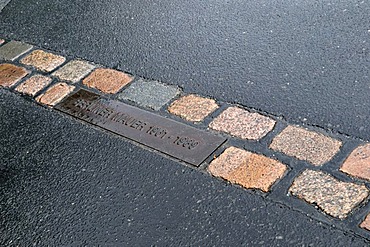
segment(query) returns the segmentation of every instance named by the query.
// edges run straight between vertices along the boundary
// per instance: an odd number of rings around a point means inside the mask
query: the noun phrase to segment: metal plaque
[[[208,157],[221,145],[227,140],[227,139],[192,127],[132,106],[125,104],[121,102],[104,98],[97,94],[81,89],[76,93],[68,97],[62,102],[55,107],[57,109],[87,122],[98,126],[162,152],[196,166],[198,166]]]

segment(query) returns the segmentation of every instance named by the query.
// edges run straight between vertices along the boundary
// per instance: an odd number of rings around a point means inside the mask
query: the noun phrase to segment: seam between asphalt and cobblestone
[[[23,91],[24,97],[45,107],[50,108],[79,89],[85,89],[114,100],[120,101],[196,128],[227,138],[227,142],[220,147],[197,168],[179,160],[179,162],[199,171],[212,175],[222,180],[303,213],[326,224],[335,226],[345,231],[370,239],[370,217],[364,218],[370,213],[369,195],[370,175],[365,173],[370,167],[370,149],[363,140],[340,133],[333,133],[317,126],[298,126],[289,124],[283,117],[278,117],[246,106],[220,101],[213,97],[187,93],[181,88],[161,82],[146,79],[76,58],[72,59],[62,57],[53,52],[19,42],[13,45],[12,41],[0,41],[0,87],[18,93],[16,89],[37,74],[51,78],[51,82],[40,85],[36,94],[28,95]],[[79,79],[61,80],[53,73],[61,74],[65,65],[76,59],[92,66],[71,68],[65,72],[66,76],[79,74]],[[27,70],[27,75],[22,74],[22,68]],[[137,146],[148,147],[136,142]],[[365,144],[363,150],[357,148]],[[60,82],[66,83],[57,87]]]

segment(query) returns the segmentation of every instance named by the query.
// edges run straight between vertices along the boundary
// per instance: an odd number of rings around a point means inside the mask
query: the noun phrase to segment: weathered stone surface
[[[171,114],[177,115],[183,118],[188,121],[198,122],[203,121],[205,117],[206,117],[218,108],[217,103],[212,99],[205,98],[195,95],[188,95],[184,96],[172,103],[168,110]]]
[[[64,57],[40,50],[35,50],[28,55],[20,61],[22,63],[26,65],[32,66],[38,70],[46,72],[50,72],[65,62],[66,59]]]
[[[270,188],[277,180],[281,179],[287,170],[286,166],[278,161],[269,158],[262,155],[255,154],[244,150],[233,147],[230,147],[223,152],[219,157],[212,161],[208,169],[214,176],[221,177],[229,181],[240,185],[248,189],[259,189],[265,192],[268,192]]]
[[[114,94],[116,93],[133,80],[133,77],[125,73],[116,70],[110,69],[99,68],[95,70],[88,76],[88,77],[83,80],[83,84],[89,87],[98,89],[99,90],[105,93]]]
[[[54,72],[52,75],[59,78],[60,80],[65,81],[69,81],[75,83],[79,81],[89,74],[95,67],[94,65],[86,61],[78,60],[74,60],[69,62],[61,68]]]
[[[285,153],[286,155],[295,157],[298,159],[307,161],[315,165],[321,165],[327,162],[332,159],[335,155],[339,151],[342,144],[341,141],[332,138],[316,132],[293,126],[288,126],[277,136],[273,140],[270,146],[271,149]]]
[[[37,97],[36,100],[41,103],[46,105],[53,106],[60,102],[61,100],[73,91],[75,87],[67,84],[65,83],[58,83],[49,88],[45,93]]]
[[[31,96],[34,96],[40,91],[50,84],[52,80],[51,78],[41,75],[34,75],[23,83],[18,86],[15,90],[21,93],[27,94]]]
[[[136,103],[141,106],[153,109],[158,110],[172,99],[178,95],[180,91],[177,87],[166,85],[156,81],[147,81],[143,79],[139,79],[138,81],[132,83],[129,87],[119,94],[119,99],[129,100]]]
[[[0,60],[4,60],[13,61],[22,55],[29,51],[33,48],[33,46],[28,44],[16,41],[11,41],[5,44],[0,47]]]
[[[28,74],[28,71],[25,69],[21,67],[16,66],[11,64],[0,64],[0,86],[5,87],[10,87],[14,85]]]
[[[312,204],[316,204],[326,213],[334,217],[344,218],[359,204],[368,196],[369,192],[365,185],[360,185],[340,181],[329,175],[320,171],[306,170],[294,180],[293,184],[289,190],[294,195]]]
[[[252,113],[246,110],[242,109],[238,107],[230,107],[223,112],[213,121],[210,123],[209,127],[215,130],[225,132],[231,135],[244,139],[254,140],[258,140],[262,138],[271,131],[274,127],[276,122],[272,119],[268,117],[262,115],[258,113]]]
[[[352,176],[368,180],[370,181],[370,144],[366,144],[358,147],[353,151],[345,161],[340,169],[341,171],[346,173]]]

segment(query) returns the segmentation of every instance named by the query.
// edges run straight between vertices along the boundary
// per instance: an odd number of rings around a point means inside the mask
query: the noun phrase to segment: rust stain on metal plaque
[[[133,140],[196,166],[198,166],[218,148],[222,144],[227,140],[225,138],[200,130],[175,121],[129,105],[116,101],[104,98],[97,94],[82,89],[70,96],[60,103],[55,108],[61,111],[125,137]]]

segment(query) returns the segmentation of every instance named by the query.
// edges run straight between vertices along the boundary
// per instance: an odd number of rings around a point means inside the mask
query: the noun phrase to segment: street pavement
[[[80,57],[148,78],[179,85],[189,92],[195,92],[244,105],[285,118],[291,122],[317,126],[370,141],[369,112],[369,48],[370,28],[368,23],[370,10],[370,3],[361,0],[351,1],[330,0],[318,1],[271,0],[257,1],[196,1],[164,0],[142,1],[121,0],[91,1],[41,0],[33,2],[13,0],[3,9],[0,18],[0,35],[11,39],[27,41],[38,46],[61,52],[67,55]]]
[[[3,168],[0,179],[0,242],[2,246],[368,246],[367,240],[326,223],[322,223],[284,205],[265,198],[258,193],[248,192],[186,166],[117,136],[92,127],[53,110],[38,106],[27,99],[3,89],[0,89],[0,155],[2,159]]]
[[[235,103],[273,117],[274,121],[264,117],[252,130],[263,129],[262,136],[237,136],[257,133],[238,133],[224,125],[224,117],[210,124],[211,128],[245,139],[261,138],[271,131],[277,119],[278,123],[273,134],[257,144],[257,152],[272,154],[270,150],[258,148],[266,144],[288,124],[298,123],[309,126],[313,132],[290,128],[288,138],[294,137],[299,149],[292,151],[281,133],[269,148],[297,158],[301,151],[308,152],[300,159],[319,166],[331,159],[341,149],[340,153],[321,169],[348,183],[330,181],[340,188],[346,187],[358,196],[350,207],[354,207],[367,196],[367,189],[353,184],[359,183],[337,171],[346,156],[357,146],[370,138],[368,107],[369,28],[367,22],[370,5],[363,1],[351,3],[336,1],[297,3],[293,1],[231,2],[216,1],[208,2],[153,1],[149,2],[91,1],[87,4],[82,1],[38,1],[33,3],[13,0],[0,13],[0,38],[19,40],[51,50],[70,59],[78,57],[152,80],[157,80],[180,87],[184,93],[194,93],[213,98],[220,102]],[[0,243],[11,246],[36,245],[78,246],[166,245],[325,246],[367,246],[368,232],[358,228],[368,210],[367,199],[345,222],[325,216],[309,204],[297,202],[281,195],[303,169],[317,169],[306,163],[292,160],[278,154],[276,158],[289,165],[289,174],[271,195],[241,188],[212,177],[202,168],[198,170],[120,137],[30,102],[30,97],[21,97],[1,88],[0,94],[1,182],[1,209],[2,218]],[[315,179],[323,181],[316,189],[327,195],[317,200],[318,206],[328,214],[335,217],[347,217],[345,209],[339,207],[343,202],[335,188],[325,189],[326,176],[313,171]],[[39,70],[50,71],[40,57],[57,59],[59,66],[65,58],[37,53],[22,60],[22,64]],[[328,155],[311,159],[310,146],[298,141],[305,136],[315,136],[315,143],[323,143],[323,149],[314,151]],[[312,185],[302,184],[289,192],[314,204],[316,195],[300,195],[300,189],[307,190]],[[358,175],[350,163],[345,163],[351,170],[341,170],[356,177],[368,179],[367,173]],[[256,143],[229,142],[254,150]],[[1,78],[9,79],[8,70],[10,65],[3,65]],[[176,115],[185,114],[182,107],[168,111]],[[95,80],[85,81],[83,86],[94,87]],[[73,86],[59,83],[58,87],[73,90]],[[108,93],[108,84],[97,90]],[[47,99],[37,98],[40,103],[47,104]],[[125,91],[130,97],[138,91]],[[114,93],[118,92],[123,84],[118,84]],[[130,83],[128,76],[121,83]],[[160,85],[151,83],[152,90]],[[332,197],[326,206],[326,196]],[[147,100],[149,94],[138,99]],[[235,178],[219,176],[231,181]],[[232,114],[239,110],[230,108]],[[218,170],[211,170],[216,177]],[[351,199],[351,193],[344,196]],[[332,136],[323,137],[319,133]]]

